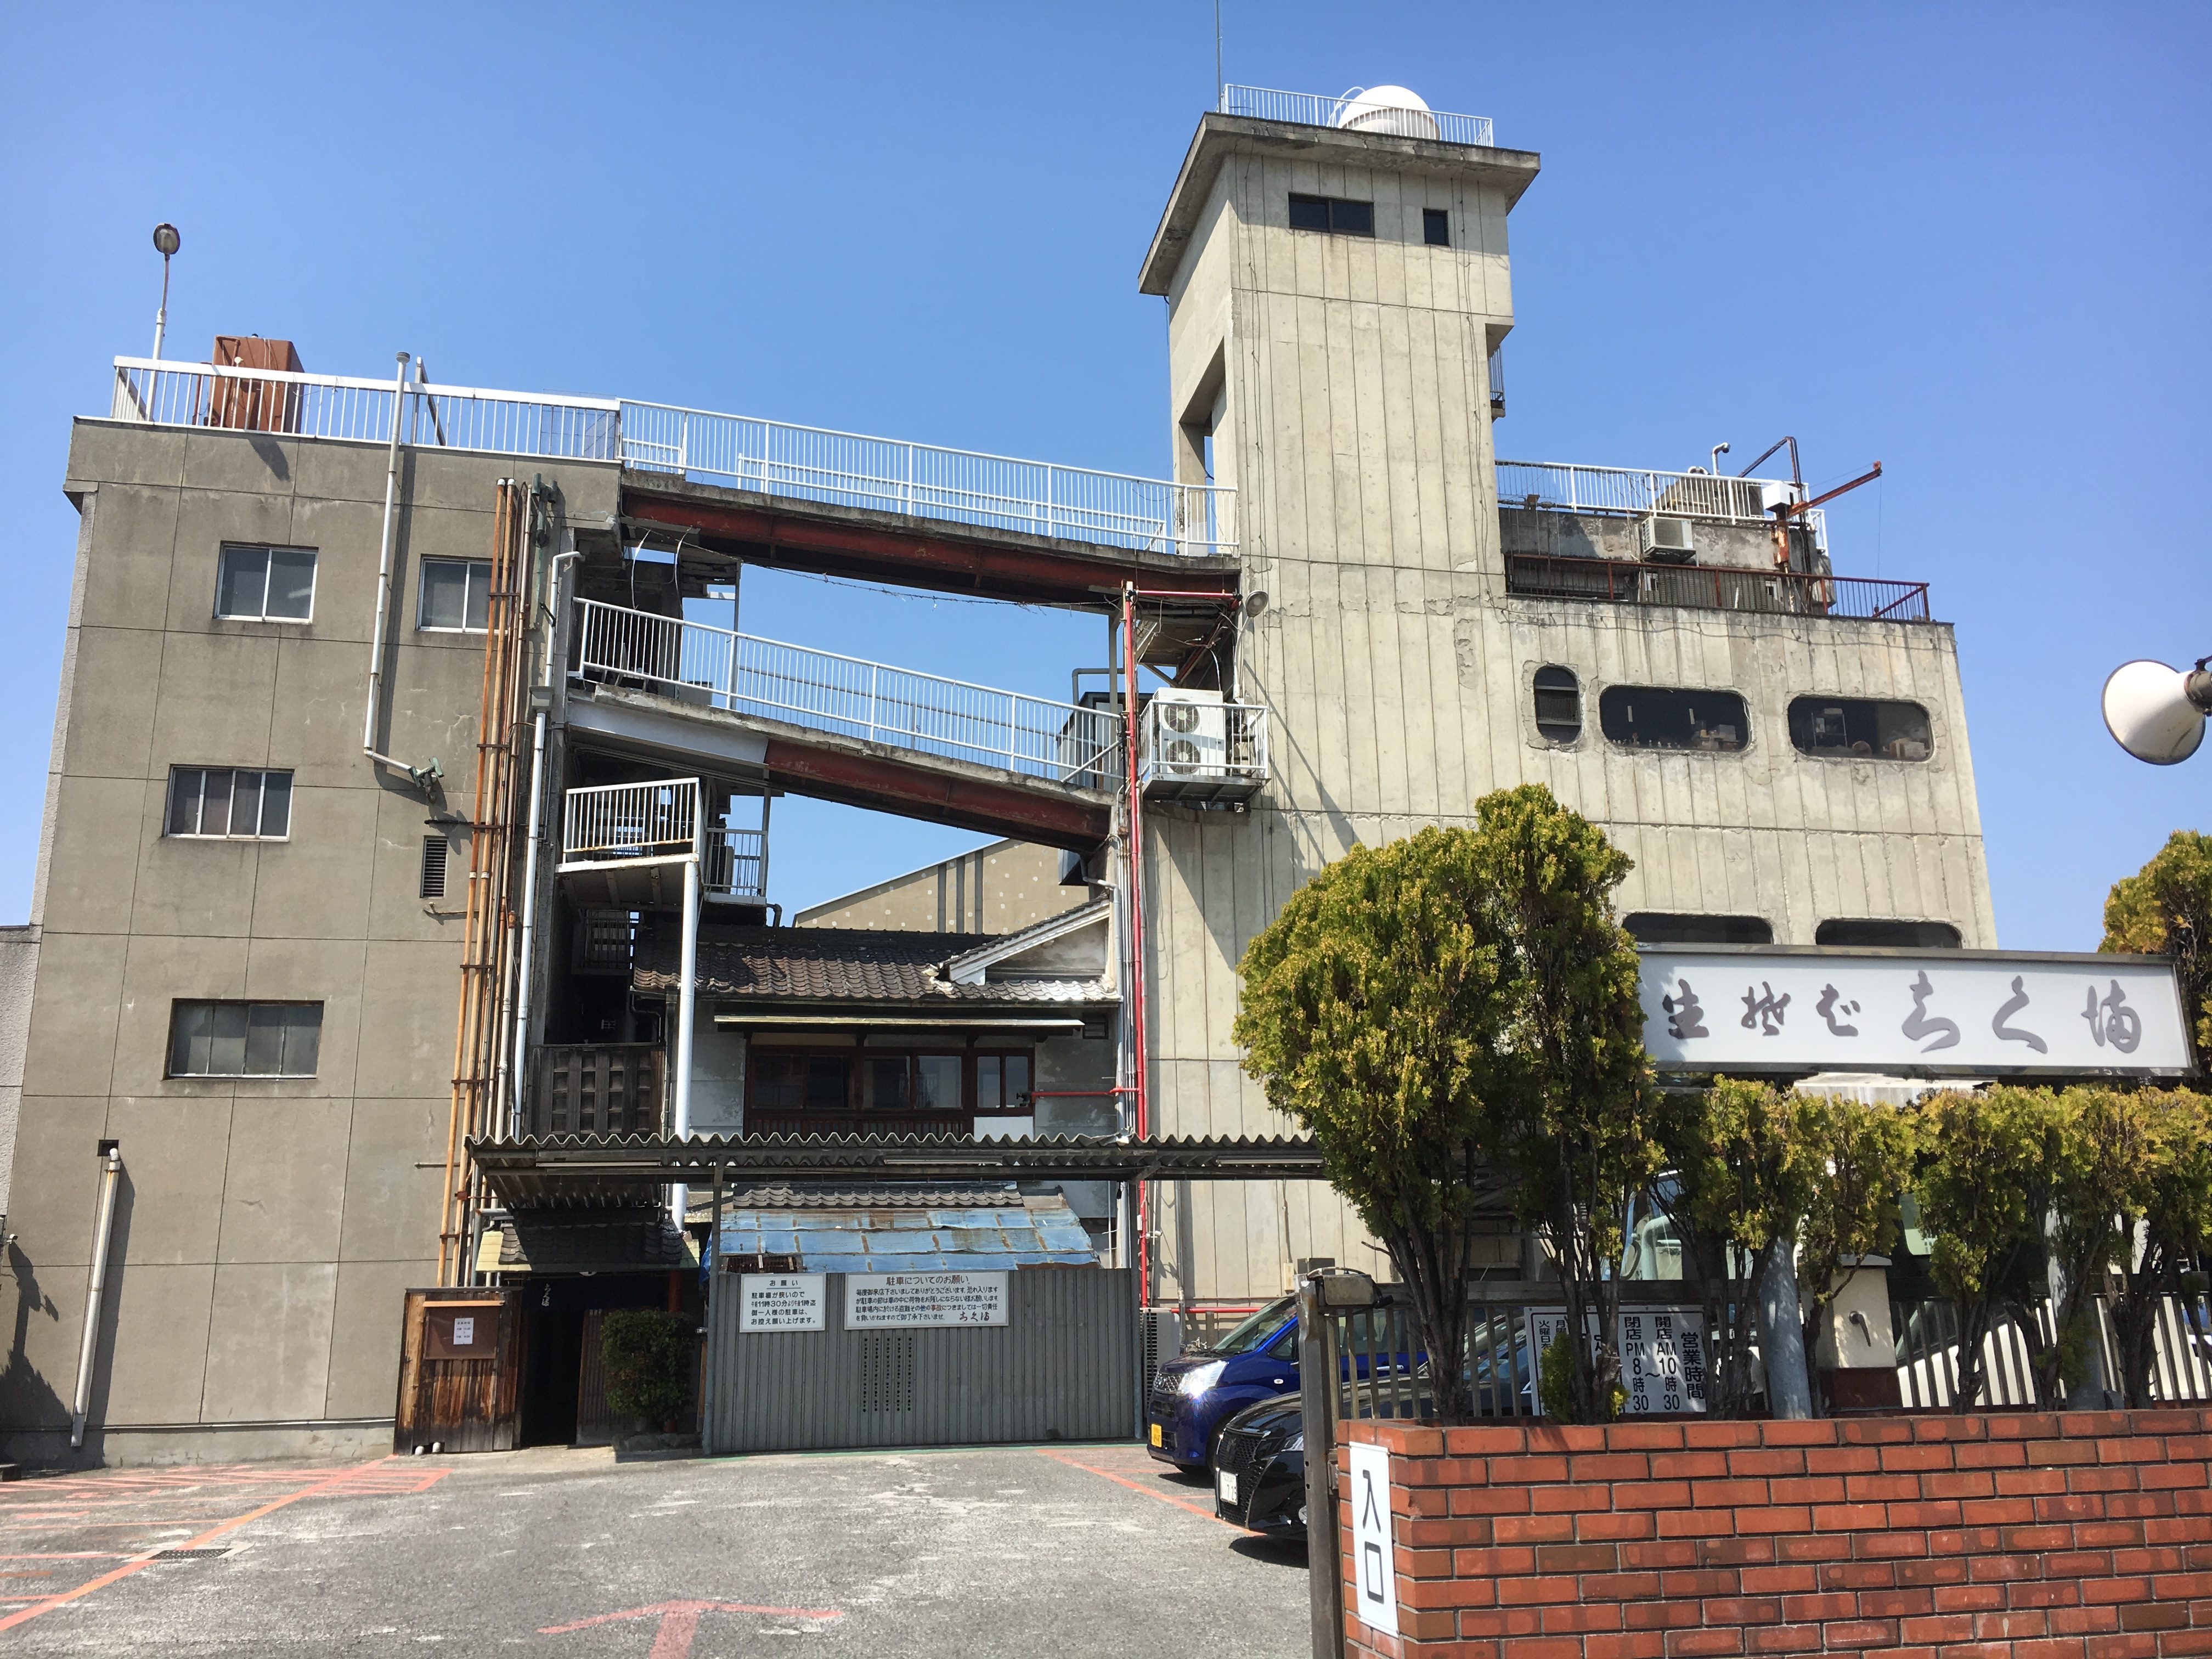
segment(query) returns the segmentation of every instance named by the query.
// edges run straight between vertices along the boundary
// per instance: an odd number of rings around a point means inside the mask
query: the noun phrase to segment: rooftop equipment
[[[1334,124],[1337,128],[1416,138],[1436,139],[1440,137],[1439,125],[1423,99],[1407,88],[1395,85],[1384,85],[1369,88],[1352,88],[1342,97]]]

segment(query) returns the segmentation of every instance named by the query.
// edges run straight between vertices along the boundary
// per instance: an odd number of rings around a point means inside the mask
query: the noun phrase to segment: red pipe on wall
[[[1142,1140],[1149,1134],[1149,1109],[1142,866],[1143,855],[1141,798],[1137,761],[1138,727],[1133,616],[1136,591],[1133,585],[1126,585],[1122,608],[1126,770],[1128,805],[1128,894],[1131,933],[1131,997],[1137,1137]],[[1136,1185],[1135,1222],[1139,1307],[1151,1304],[1148,1188],[1141,1178]]]

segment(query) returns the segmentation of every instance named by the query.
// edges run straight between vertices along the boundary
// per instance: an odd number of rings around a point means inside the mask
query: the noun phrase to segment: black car
[[[1285,1394],[1249,1406],[1229,1419],[1219,1431],[1213,1458],[1217,1515],[1236,1525],[1257,1532],[1287,1537],[1305,1536],[1306,1509],[1301,1399],[1297,1394]]]

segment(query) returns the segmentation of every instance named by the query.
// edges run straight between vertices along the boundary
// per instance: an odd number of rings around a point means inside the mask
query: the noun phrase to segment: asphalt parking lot
[[[1060,1446],[616,1463],[608,1451],[552,1449],[316,1468],[259,1465],[117,1471],[27,1480],[0,1490],[0,1654],[252,1655],[446,1653],[690,1659],[744,1655],[1125,1655],[1292,1656],[1308,1653],[1304,1550],[1256,1539],[1213,1519],[1208,1488],[1164,1472],[1135,1446]],[[157,1551],[220,1552],[165,1559]]]

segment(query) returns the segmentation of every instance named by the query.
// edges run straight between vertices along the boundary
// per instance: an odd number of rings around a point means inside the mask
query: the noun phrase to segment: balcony
[[[1139,777],[1146,798],[1194,805],[1233,804],[1247,800],[1264,785],[1268,775],[1267,711],[1264,707],[1227,703],[1216,694],[1182,694],[1164,690],[1151,696],[1139,716]]]
[[[1680,607],[1767,615],[1925,623],[1930,620],[1927,583],[1819,575],[1744,567],[1673,564],[1599,557],[1560,557],[1507,553],[1507,590],[1510,594],[1627,605]]]
[[[683,899],[684,866],[697,859],[702,898],[758,904],[764,899],[767,857],[765,830],[703,826],[700,822],[700,780],[688,779],[570,788],[564,798],[562,858],[556,872],[575,902],[623,911],[674,908]]]

